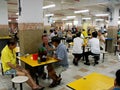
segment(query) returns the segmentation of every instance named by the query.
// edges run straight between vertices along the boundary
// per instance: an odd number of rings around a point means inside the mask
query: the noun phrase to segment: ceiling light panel
[[[47,17],[52,16],[54,16],[54,14],[46,14],[45,16]]]
[[[63,19],[61,20],[69,20],[65,18]]]
[[[85,13],[90,11],[88,10],[80,10],[78,11],[74,11],[74,13],[77,13],[75,14],[80,13]]]
[[[104,19],[95,19],[95,21],[104,21]]]
[[[54,4],[50,4],[52,5],[43,6],[42,10],[43,9],[46,9],[55,7],[57,5]]]
[[[90,20],[92,18],[81,18],[85,20]]]
[[[97,14],[94,16],[108,16],[110,14]]]
[[[76,16],[68,16],[65,18],[69,19],[76,18]]]

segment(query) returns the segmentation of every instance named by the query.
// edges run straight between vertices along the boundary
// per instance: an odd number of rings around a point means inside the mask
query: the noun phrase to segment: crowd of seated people
[[[52,83],[48,86],[50,87],[54,87],[60,84],[61,80],[62,80],[61,73],[67,69],[69,65],[68,61],[67,50],[66,46],[62,43],[61,44],[61,39],[63,31],[59,28],[59,30],[52,30],[51,28],[50,33],[48,36],[46,29],[42,37],[42,42],[39,48],[44,48],[47,52],[47,56],[50,56],[55,58],[60,61],[59,62],[47,65],[47,72],[46,73],[44,69],[46,67],[42,66],[39,66],[37,71],[39,75],[43,77],[44,79],[46,78],[46,74],[48,73],[48,77],[52,79]],[[90,38],[89,38],[86,44],[85,43],[84,37],[85,31],[83,28],[83,32],[81,32],[77,30],[72,30],[75,32],[74,35],[75,36],[74,38],[71,30],[68,30],[66,36],[66,43],[67,42],[73,42],[73,50],[72,54],[74,55],[73,62],[74,65],[77,66],[78,66],[78,63],[81,58],[81,57],[85,57],[85,65],[90,65],[89,57],[87,56],[92,55],[93,55],[95,60],[95,64],[96,64],[100,63],[98,62],[100,53],[100,46],[103,50],[105,46],[105,39],[103,35],[102,36],[101,31],[95,31],[88,34],[92,37]],[[37,85],[27,71],[19,66],[15,64],[15,59],[12,63],[12,64],[8,61],[9,62],[4,62],[4,53],[2,53],[3,66],[5,66],[5,63],[8,64],[9,68],[15,70],[15,74],[19,75],[23,74],[29,77],[30,78],[28,83],[31,87],[34,90],[41,90],[45,87],[39,86]],[[83,53],[83,45],[88,46],[90,47],[90,50],[86,52],[84,51]],[[14,44],[11,44],[10,42],[10,50],[14,50],[11,48],[15,48]],[[6,70],[4,70],[5,72],[6,74]],[[18,72],[19,70],[20,74]],[[68,39],[69,37],[69,40],[67,40]],[[39,50],[38,53],[39,55]],[[58,31],[58,33],[56,32]],[[9,47],[9,44],[8,45]]]
[[[99,53],[95,53],[94,50],[91,49],[93,49],[97,46],[94,46],[89,45],[89,42],[91,39],[96,38],[98,42],[99,46],[97,47],[100,47],[100,50],[106,51],[105,50],[105,37],[103,31],[104,30],[97,30],[99,31],[95,30],[90,30],[92,29],[88,28],[88,32],[84,29],[78,30],[75,26],[70,30],[64,31],[60,29],[58,30],[53,30],[57,32],[57,31],[62,32],[59,34],[63,34],[61,33],[66,32],[65,37],[66,35],[66,41],[68,48],[67,49],[69,52],[70,44],[72,41],[73,43],[73,53],[74,57],[73,62],[74,65],[78,65],[78,59],[76,62],[75,57],[76,57],[75,53],[77,54],[79,53],[80,54],[81,52],[81,57],[84,56],[82,57],[86,57],[86,55],[86,54],[83,49],[83,46],[89,46],[90,49],[88,49],[94,53],[92,54],[100,54],[100,52]],[[83,40],[83,42],[84,43],[80,44],[82,46],[79,46],[79,48],[77,47],[77,51],[75,52],[75,48],[77,45],[76,43],[76,38],[78,38],[77,34],[80,33],[79,39]],[[98,32],[96,33],[97,35],[98,36],[94,37],[92,33],[94,32]],[[64,36],[62,35],[56,35],[59,36]],[[96,64],[99,62],[95,62]],[[81,43],[79,42],[77,42],[77,43]],[[88,59],[86,58],[87,60],[88,62]],[[78,49],[80,48],[81,48],[82,49]],[[89,63],[84,63],[87,64]],[[89,34],[89,38],[88,36]]]

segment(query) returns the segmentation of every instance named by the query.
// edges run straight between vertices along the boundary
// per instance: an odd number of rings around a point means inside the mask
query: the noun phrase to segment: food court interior
[[[120,13],[120,0],[0,0],[0,52],[6,44],[6,41],[10,38],[15,38],[18,42],[16,49],[18,57],[20,56],[24,56],[30,54],[37,53],[38,51],[39,46],[42,42],[41,35],[46,34],[50,37],[52,37],[54,32],[54,36],[57,35],[62,38],[61,43],[65,44],[67,48],[68,59],[69,63],[69,68],[61,74],[62,80],[60,84],[53,88],[50,88],[49,85],[51,81],[51,80],[48,75],[47,77],[49,78],[44,79],[41,77],[39,77],[39,84],[45,87],[45,89],[44,90],[75,90],[111,90],[114,86],[114,84],[115,74],[118,69],[120,69],[119,64],[120,66],[120,57],[119,53],[120,49]],[[78,62],[78,66],[73,64],[73,59],[74,57],[72,53],[73,53],[73,39],[77,32],[81,32],[83,36],[80,37],[84,40],[84,44],[86,44],[86,47],[88,42],[91,37],[91,33],[95,31],[101,31],[101,32],[105,39],[105,50],[102,50],[100,54],[100,59],[98,64],[94,65],[94,60],[93,56],[89,56],[90,61],[90,65],[85,65],[84,62],[84,58],[80,58],[82,59]],[[7,75],[2,75],[2,65],[0,68],[0,90],[11,90],[12,86],[11,76]],[[86,79],[85,76],[90,75],[93,73],[97,73],[101,75],[103,75],[103,77],[109,77],[106,79],[99,76],[90,82],[83,83],[79,82],[74,84],[75,85],[69,84],[76,81],[77,80]],[[30,90],[30,87],[25,83],[23,83],[23,90]],[[25,67],[25,63],[18,59],[19,60],[19,64]],[[15,87],[19,90],[20,88],[19,84],[15,84]],[[103,82],[98,82],[95,79],[100,79],[100,80],[104,79]],[[85,47],[85,51],[89,50]],[[99,84],[98,87],[95,83]],[[46,67],[45,69],[46,73],[47,73]],[[89,89],[85,88],[89,86]],[[94,77],[96,76],[92,76],[90,77]],[[100,88],[99,86],[100,84],[101,86]],[[94,83],[92,84],[89,83]],[[75,87],[80,87],[78,88]]]

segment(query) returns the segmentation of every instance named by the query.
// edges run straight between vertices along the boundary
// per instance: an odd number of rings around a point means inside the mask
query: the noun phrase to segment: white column
[[[48,17],[44,17],[44,26],[50,26],[51,25],[48,19]]]
[[[82,17],[80,16],[77,18],[78,22],[78,26],[82,26]]]
[[[21,5],[22,11],[21,12],[21,16],[19,16],[19,20],[18,23],[43,23],[43,8],[42,10],[43,4],[43,0],[21,0]]]
[[[7,7],[7,1],[3,0],[0,0],[0,25],[8,25],[8,7],[7,9],[8,5]]]
[[[115,37],[117,37],[118,23],[119,11],[119,7],[118,6],[114,6],[112,10],[112,18],[111,16],[112,20],[111,21],[109,17],[109,21],[110,21],[108,28],[108,38],[112,38],[112,40],[108,40],[106,41],[107,43],[107,51],[110,52],[114,52],[114,47],[113,47],[116,42],[117,38]]]
[[[112,18],[110,15],[109,20],[110,21],[109,26],[118,26],[118,22],[119,12],[120,7],[116,6],[111,10],[112,12]],[[111,17],[112,20],[110,20]]]

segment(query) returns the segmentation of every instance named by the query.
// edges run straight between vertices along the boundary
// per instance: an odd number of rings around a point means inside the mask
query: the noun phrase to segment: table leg
[[[38,74],[39,73],[35,73],[36,84],[39,85]]]
[[[104,62],[104,57],[105,53],[103,53],[103,61],[101,62]]]
[[[83,60],[84,62],[84,58],[85,46],[83,46]]]
[[[105,40],[105,51],[107,51],[107,40]]]
[[[20,90],[23,90],[22,83],[20,83]]]
[[[114,55],[116,55],[117,47],[118,46],[115,46]]]
[[[16,83],[12,82],[12,88],[15,88],[15,84]],[[12,73],[11,78],[14,78],[14,75]]]

